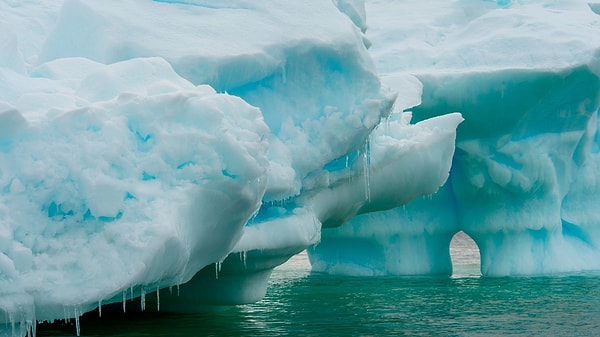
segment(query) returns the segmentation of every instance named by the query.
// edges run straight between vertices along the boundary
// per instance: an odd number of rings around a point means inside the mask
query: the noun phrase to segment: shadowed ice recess
[[[108,304],[140,303],[140,310],[195,313],[208,307],[256,302],[264,297],[272,270],[305,249],[313,271],[336,275],[369,276],[404,275],[454,275],[451,239],[471,237],[480,253],[478,265],[464,273],[486,277],[548,274],[600,269],[600,137],[598,133],[600,105],[600,18],[597,4],[580,1],[420,1],[356,0],[287,2],[186,0],[182,1],[133,0],[110,3],[89,0],[0,2],[0,209],[0,336],[34,333],[36,322],[75,318]],[[146,297],[156,298],[154,306],[146,306]]]

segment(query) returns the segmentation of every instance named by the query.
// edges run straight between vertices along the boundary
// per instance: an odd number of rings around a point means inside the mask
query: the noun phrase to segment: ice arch
[[[451,188],[446,184],[434,195],[419,198],[407,205],[389,210],[359,215],[339,228],[322,228],[321,241],[317,246],[307,248],[313,271],[334,274],[369,276],[386,275],[452,275],[452,265],[449,248],[452,237],[460,230],[452,209]]]
[[[370,50],[382,77],[407,72],[415,75],[423,84],[422,104],[412,109],[415,121],[451,111],[461,111],[466,121],[458,128],[455,154],[450,177],[459,227],[471,236],[481,249],[481,272],[487,276],[531,275],[600,269],[600,216],[598,210],[600,184],[598,178],[600,159],[598,148],[600,92],[599,52],[597,42],[598,28],[588,22],[598,23],[598,3],[572,2],[555,7],[540,2],[516,3],[498,7],[488,1],[472,2],[468,14],[461,2],[435,4],[444,11],[427,11],[427,16],[417,17],[401,2],[367,3],[367,18],[386,18],[370,21],[368,33],[373,46]],[[510,25],[507,20],[518,20],[527,24]]]
[[[461,230],[452,237],[449,249],[452,263],[453,275],[458,277],[465,276],[481,275],[481,261],[479,245],[466,233]]]

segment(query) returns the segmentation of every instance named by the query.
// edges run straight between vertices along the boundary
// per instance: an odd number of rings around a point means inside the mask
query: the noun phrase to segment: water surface
[[[274,271],[267,296],[258,303],[231,307],[221,310],[199,314],[186,315],[147,313],[97,318],[89,316],[81,321],[81,335],[86,336],[491,336],[600,336],[600,274],[573,274],[542,277],[494,278],[480,278],[477,262],[478,254],[476,247],[471,246],[452,252],[456,273],[451,277],[389,277],[367,278],[334,276],[310,273],[306,254],[299,255]],[[38,336],[72,336],[75,332],[74,323],[38,327]],[[469,239],[461,244],[470,245]]]

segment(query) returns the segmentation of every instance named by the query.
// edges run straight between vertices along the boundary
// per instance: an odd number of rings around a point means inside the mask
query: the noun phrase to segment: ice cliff
[[[6,334],[24,334],[39,320],[73,318],[109,303],[121,303],[124,311],[134,303],[147,310],[194,311],[203,305],[247,303],[262,298],[272,269],[307,247],[315,271],[362,275],[450,273],[449,241],[461,229],[474,238],[481,250],[484,275],[532,274],[600,268],[600,213],[598,209],[598,108],[600,104],[599,6],[582,2],[454,2],[320,1],[284,2],[187,0],[102,2],[87,0],[43,1],[0,1],[0,246],[0,323]]]

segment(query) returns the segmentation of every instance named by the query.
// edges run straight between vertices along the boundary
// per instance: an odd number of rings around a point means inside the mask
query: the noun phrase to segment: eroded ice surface
[[[0,118],[12,135],[0,144],[1,226],[1,258],[2,308],[10,312],[35,307],[37,319],[53,319],[65,307],[69,316],[86,311],[103,300],[109,300],[128,288],[142,285],[150,289],[187,281],[203,266],[226,256],[242,234],[243,225],[259,207],[267,176],[267,128],[258,109],[236,97],[217,93],[208,86],[196,87],[177,76],[162,58],[121,62],[106,66],[84,59],[76,59],[44,65],[43,73],[54,75],[68,73],[73,65],[94,69],[89,75],[65,79],[10,77],[16,81],[28,81],[40,91],[26,94],[37,106],[29,109],[7,104]],[[90,88],[100,81],[87,81],[94,77],[105,77],[102,87],[109,91],[120,85],[126,92],[105,100],[97,100],[93,96],[102,94]],[[121,80],[111,84],[110,75],[134,78],[135,88]],[[47,111],[45,106],[57,96],[58,103]],[[82,100],[81,107],[68,106]],[[72,86],[62,86],[63,82],[71,82]]]
[[[542,274],[600,268],[600,217],[598,179],[598,117],[600,101],[600,20],[596,4],[583,1],[427,1],[366,1],[368,24],[367,37],[372,43],[371,52],[382,80],[393,88],[396,77],[408,74],[416,76],[423,85],[422,104],[412,109],[415,121],[457,110],[466,118],[457,131],[457,147],[449,180],[439,194],[381,214],[376,213],[354,218],[348,226],[323,230],[321,243],[309,252],[315,269],[336,273],[367,275],[380,274],[451,273],[451,266],[447,246],[455,232],[463,230],[475,240],[481,251],[483,275]]]
[[[146,308],[146,297],[156,297],[154,310],[195,311],[195,305],[245,303],[262,297],[272,268],[321,239],[321,226],[339,226],[357,214],[393,208],[423,194],[432,194],[447,178],[454,149],[455,131],[462,118],[458,112],[411,125],[404,110],[420,103],[422,83],[412,75],[396,76],[400,91],[383,87],[367,49],[365,10],[361,1],[256,2],[172,1],[135,0],[110,3],[84,0],[56,1],[6,1],[0,3],[0,162],[0,319],[7,334],[22,334],[37,321],[75,317],[104,303],[138,301]],[[168,289],[177,285],[176,296]]]

